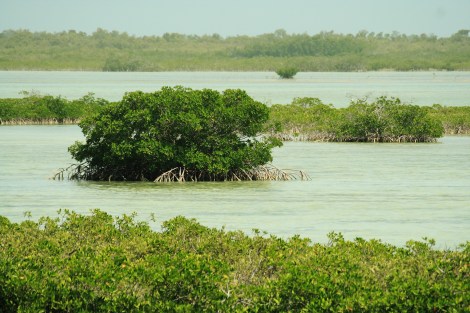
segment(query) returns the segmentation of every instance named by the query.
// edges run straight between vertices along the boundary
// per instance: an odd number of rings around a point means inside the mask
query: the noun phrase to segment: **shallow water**
[[[439,247],[453,247],[470,239],[470,137],[446,137],[433,144],[301,143],[287,143],[281,148],[274,150],[274,165],[286,169],[301,169],[307,171],[313,180],[307,181],[273,182],[179,183],[164,184],[55,181],[48,179],[58,168],[66,166],[72,162],[66,148],[82,136],[78,126],[0,126],[0,214],[16,221],[24,220],[24,211],[31,211],[33,218],[56,215],[57,209],[66,208],[85,213],[94,208],[100,208],[112,214],[119,214],[137,212],[140,219],[148,219],[153,212],[160,222],[178,215],[193,217],[205,225],[250,232],[254,227],[285,238],[297,234],[319,242],[326,242],[328,231],[342,232],[348,240],[358,237],[373,238],[400,245],[411,239],[418,240],[425,236],[436,239]]]
[[[420,105],[431,105],[436,103],[449,106],[457,106],[470,105],[470,72],[378,72],[342,73],[330,72],[326,73],[308,72],[298,73],[293,80],[281,80],[274,72],[167,72],[147,73],[131,72],[127,73],[105,72],[71,72],[65,71],[53,72],[0,71],[0,97],[20,97],[19,91],[37,91],[43,94],[60,95],[70,99],[79,98],[92,91],[97,96],[112,101],[120,100],[125,92],[139,90],[148,92],[157,90],[164,86],[182,85],[196,89],[209,88],[220,90],[239,88],[246,90],[254,99],[269,104],[283,104],[290,103],[294,97],[316,97],[327,103],[331,103],[336,107],[343,107],[348,105],[351,99],[364,98],[374,99],[380,96],[399,97],[402,101]]]

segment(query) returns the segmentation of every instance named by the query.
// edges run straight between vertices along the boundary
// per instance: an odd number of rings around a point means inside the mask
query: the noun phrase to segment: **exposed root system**
[[[70,180],[80,180],[84,174],[88,170],[88,166],[84,163],[79,163],[81,164],[73,164],[65,168],[62,168],[57,171],[51,178],[51,179],[56,180],[63,180],[66,178],[65,177]]]
[[[242,170],[235,172],[231,172],[224,175],[213,175],[199,171],[193,171],[178,167],[170,170],[162,174],[155,179],[154,182],[173,182],[196,181],[276,181],[301,180],[310,180],[310,177],[304,171],[282,170],[272,165],[265,165],[248,171]]]
[[[153,181],[157,183],[176,182],[216,181],[278,181],[301,180],[310,180],[309,175],[303,171],[299,170],[283,170],[271,165],[260,166],[255,169],[234,171],[221,175],[216,175],[202,171],[189,170],[181,167],[176,167],[163,173],[154,179]],[[80,164],[73,164],[66,168],[60,169],[50,178],[54,180],[63,180],[66,178],[70,180],[87,180],[94,177],[89,173],[90,169],[85,162]],[[116,177],[108,177],[108,181],[116,180]],[[140,180],[148,181],[146,178]]]

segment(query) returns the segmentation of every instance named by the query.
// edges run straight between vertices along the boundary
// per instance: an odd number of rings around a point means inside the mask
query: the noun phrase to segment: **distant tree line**
[[[264,56],[281,57],[310,56],[332,56],[340,54],[356,54],[362,52],[366,46],[362,40],[357,40],[357,37],[340,35],[332,32],[328,33],[322,33],[312,36],[306,34],[290,35],[281,31],[257,37],[259,39],[239,49],[234,50],[233,55],[237,56],[248,57]]]
[[[135,71],[209,70],[274,71],[283,67],[292,67],[302,71],[332,71],[411,70],[470,70],[470,43],[469,30],[460,30],[448,37],[438,37],[431,34],[407,35],[394,32],[390,34],[362,31],[356,34],[339,34],[332,32],[323,32],[314,35],[304,34],[290,34],[281,29],[271,33],[254,36],[237,36],[225,38],[217,34],[199,36],[174,33],[166,33],[161,36],[146,36],[138,37],[115,31],[108,31],[100,28],[91,34],[71,30],[58,33],[38,32],[31,32],[27,30],[7,30],[0,33],[0,70],[64,70]]]

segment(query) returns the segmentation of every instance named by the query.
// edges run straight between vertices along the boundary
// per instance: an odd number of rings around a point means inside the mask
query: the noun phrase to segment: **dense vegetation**
[[[437,117],[429,114],[429,108],[415,105],[404,104],[397,98],[381,97],[372,102],[361,100],[352,101],[347,108],[336,109],[323,103],[317,98],[297,98],[289,105],[275,105],[271,107],[271,113],[268,128],[273,135],[284,140],[300,140],[349,142],[431,142],[445,134],[442,123]]]
[[[0,33],[0,70],[60,70],[137,71],[186,71],[190,70],[233,71],[272,71],[287,66],[295,67],[300,71],[371,71],[389,69],[404,71],[433,69],[442,70],[470,70],[470,39],[468,30],[460,30],[450,37],[440,38],[433,35],[406,35],[395,32],[391,34],[360,32],[354,35],[325,32],[313,35],[303,34],[289,34],[282,30],[253,37],[241,36],[223,38],[218,34],[202,36],[167,33],[162,36],[151,36],[137,37],[122,33],[98,29],[91,35],[73,30],[58,33],[32,32],[25,30],[8,30]]]
[[[97,114],[86,118],[79,124],[87,142],[77,142],[69,148],[73,158],[81,163],[70,177],[91,180],[130,180],[173,181],[177,180],[208,181],[266,179],[266,164],[272,160],[271,149],[282,144],[279,140],[259,136],[264,124],[268,120],[269,110],[267,106],[254,100],[241,90],[226,90],[222,93],[209,89],[197,90],[181,87],[164,87],[160,90],[152,93],[135,92],[127,93],[121,101],[107,106]]]
[[[18,224],[0,216],[0,311],[4,313],[23,312],[298,312],[462,312],[470,310],[470,291],[469,278],[470,246],[468,242],[457,250],[434,250],[432,240],[420,242],[410,241],[403,247],[397,247],[375,240],[368,241],[358,238],[353,241],[346,240],[339,234],[329,234],[329,244],[316,244],[296,236],[286,239],[266,235],[256,230],[250,237],[238,231],[228,231],[204,227],[195,221],[180,217],[164,222],[161,232],[153,231],[147,222],[138,222],[134,216],[113,217],[96,209],[90,216],[63,211],[58,218],[42,218],[37,222],[27,220]]]
[[[450,107],[442,106],[437,104],[427,108],[429,115],[430,115],[440,120],[445,130],[445,133],[451,135],[470,135],[470,106],[454,107]]]
[[[45,96],[32,93],[24,92],[25,97],[21,98],[8,98],[0,99],[0,125],[17,124],[73,124],[77,123],[84,117],[98,112],[110,102],[100,98],[95,98],[91,92],[79,99],[70,101],[62,97]]]
[[[367,104],[364,100],[355,101],[349,108],[336,109],[330,104],[325,104],[318,98],[295,98],[290,105],[274,105],[269,108],[269,118],[265,125],[264,130],[274,136],[284,140],[309,140],[332,141],[346,141],[347,120],[351,131],[352,122],[357,124],[361,119],[357,118],[353,119],[354,114],[362,113],[362,121],[369,115],[371,120],[377,121],[378,116],[371,116],[381,111],[373,106],[387,103],[388,109],[395,108],[394,112],[388,111],[387,119],[382,119],[382,122],[391,122],[395,124],[389,124],[388,129],[394,128],[395,134],[400,136],[398,129],[404,131],[408,127],[408,135],[417,134],[418,128],[417,120],[426,121],[431,128],[427,130],[438,138],[442,135],[439,125],[435,125],[437,120],[443,128],[446,135],[470,135],[470,106],[450,107],[438,105],[420,107],[403,104],[397,99],[389,98],[380,98],[375,102]],[[0,125],[20,124],[77,123],[85,117],[95,114],[102,110],[109,102],[103,99],[96,98],[90,93],[77,100],[68,100],[64,98],[29,94],[22,98],[0,99]],[[396,114],[395,118],[391,119],[390,113]],[[369,120],[369,128],[373,125]],[[411,137],[401,139],[411,140]],[[397,128],[397,123],[402,125]],[[356,135],[356,140],[361,139]],[[381,132],[385,131],[382,126]],[[402,114],[407,114],[407,118]]]

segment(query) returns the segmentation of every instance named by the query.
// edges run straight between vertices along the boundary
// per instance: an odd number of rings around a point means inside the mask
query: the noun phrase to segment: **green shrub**
[[[159,91],[152,93],[135,92],[127,93],[120,102],[108,106],[98,114],[84,120],[79,124],[86,138],[86,143],[77,142],[69,148],[73,158],[82,163],[76,170],[73,178],[96,180],[156,180],[160,181],[256,179],[256,169],[272,160],[271,149],[282,144],[278,141],[270,138],[258,137],[268,117],[268,108],[263,104],[254,100],[241,90],[227,90],[222,93],[210,89],[196,90],[180,87],[164,87]]]
[[[34,94],[24,93],[27,95],[23,98],[8,98],[0,99],[0,124],[45,124],[56,123],[60,124],[65,123],[76,123],[87,115],[91,115],[99,111],[108,104],[108,101],[99,98],[95,98],[92,92],[79,99],[71,101],[59,96],[56,97],[47,95],[45,96]]]
[[[204,227],[194,220],[178,217],[163,223],[161,232],[152,231],[148,223],[136,221],[136,215],[113,217],[101,210],[94,210],[90,215],[81,215],[68,211],[61,212],[59,218],[42,218],[37,222],[29,220],[16,224],[0,216],[0,312],[208,312],[464,312],[470,309],[470,293],[469,276],[470,246],[468,242],[458,250],[434,250],[432,239],[421,242],[410,241],[405,247],[397,247],[374,240],[368,241],[358,238],[353,241],[346,240],[339,234],[329,234],[329,244],[314,244],[297,236],[285,239],[256,232],[249,236],[238,231],[228,231]]]
[[[406,104],[395,98],[380,97],[371,103],[364,100],[358,100],[351,103],[347,108],[335,109],[330,105],[326,105],[316,98],[297,98],[289,105],[284,106],[276,105],[271,107],[269,123],[266,124],[266,129],[271,132],[273,136],[287,140],[291,139],[293,134],[297,134],[297,137],[307,140],[373,142],[432,142],[444,134],[444,129],[442,125],[442,115],[440,119],[436,114],[431,114],[429,108]]]
[[[298,69],[297,69],[293,67],[286,67],[276,70],[276,74],[277,74],[283,79],[291,79],[298,73]]]
[[[441,121],[444,128],[446,134],[459,135],[470,134],[470,106],[449,107],[436,104],[428,108],[428,113],[435,118]]]
[[[389,142],[430,142],[443,135],[444,131],[441,123],[436,119],[430,116],[426,108],[415,105],[402,104],[398,98],[391,98],[381,97],[370,103],[360,100],[353,102],[348,108],[340,110],[340,115],[339,126],[336,131],[339,141]]]

